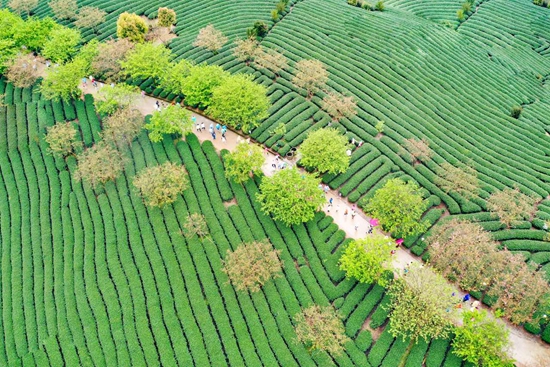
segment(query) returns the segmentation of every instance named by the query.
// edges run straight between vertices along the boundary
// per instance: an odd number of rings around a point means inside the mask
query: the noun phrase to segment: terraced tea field
[[[74,156],[66,160],[52,158],[43,139],[45,128],[57,121],[78,119],[79,133],[85,145],[90,146],[97,141],[101,127],[89,95],[84,100],[67,103],[45,101],[32,89],[19,89],[0,80],[0,93],[6,93],[6,106],[0,108],[0,216],[1,270],[0,366],[227,366],[329,366],[397,366],[409,342],[393,339],[384,328],[387,316],[383,306],[387,301],[383,288],[346,280],[336,264],[342,247],[348,240],[331,218],[320,213],[310,223],[290,228],[275,222],[261,212],[254,198],[259,181],[250,181],[244,187],[225,180],[222,162],[209,141],[201,145],[194,135],[188,137],[187,142],[165,139],[164,143],[152,144],[144,133],[132,144],[124,175],[97,191],[72,179],[75,163]],[[221,258],[241,243],[268,238],[281,253],[285,275],[270,282],[257,294],[236,292],[221,269]],[[352,339],[341,356],[333,358],[322,352],[309,353],[303,345],[296,343],[292,318],[300,309],[314,303],[324,305],[333,303],[343,316],[347,333]],[[161,209],[146,208],[129,185],[136,171],[167,160],[184,164],[190,176],[191,187],[172,205]],[[406,366],[417,366],[426,358],[427,366],[461,366],[463,362],[450,352],[448,339],[415,345]],[[200,213],[205,216],[212,240],[186,239],[181,232],[188,213]],[[368,317],[366,325],[381,334],[373,344],[371,333],[362,326]]]

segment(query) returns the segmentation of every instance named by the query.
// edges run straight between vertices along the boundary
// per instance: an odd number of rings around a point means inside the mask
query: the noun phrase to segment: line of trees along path
[[[517,367],[537,367],[541,359],[545,358],[550,361],[550,348],[536,337],[528,333],[522,328],[506,323],[510,333],[509,337],[511,346],[510,357],[515,358]],[[368,217],[359,209],[354,219],[349,215],[343,215],[346,210],[351,213],[353,205],[343,198],[339,197],[338,193],[330,189],[326,195],[327,203],[323,209],[326,214],[332,216],[337,225],[346,232],[347,237],[355,239],[368,236],[367,231],[370,225]],[[229,129],[224,142],[219,134],[215,140],[208,131],[210,124],[216,125],[216,122],[202,115],[193,112],[196,122],[205,124],[206,129],[202,131],[194,131],[200,141],[210,140],[218,151],[225,149],[232,151],[240,140],[247,139]],[[407,250],[400,247],[396,253],[393,264],[398,276],[402,275],[405,268],[412,262],[423,262],[419,258],[413,255]],[[157,102],[165,105],[164,101],[148,96],[143,96],[134,104],[135,108],[145,115],[150,115],[155,111]],[[282,159],[276,160],[276,155],[266,150],[266,161],[263,168],[264,175],[270,176],[279,168],[273,168],[272,164],[284,162],[290,167],[294,162]],[[89,84],[81,88],[84,94],[96,95],[100,89]],[[333,198],[333,204],[332,208],[327,207],[329,198]],[[457,289],[456,293],[463,296],[464,292]],[[109,88],[108,84],[102,88]],[[489,313],[489,309],[483,306]]]

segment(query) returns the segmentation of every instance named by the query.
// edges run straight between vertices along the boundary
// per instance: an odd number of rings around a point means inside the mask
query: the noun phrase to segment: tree
[[[228,275],[230,281],[238,291],[242,291],[257,292],[269,280],[280,276],[283,265],[279,257],[281,252],[280,250],[275,250],[267,240],[248,243],[244,243],[237,247],[232,253],[229,249],[223,262],[223,266],[222,271]]]
[[[172,9],[164,7],[162,7],[158,9],[158,25],[162,27],[170,27],[174,24],[176,23],[176,12]]]
[[[380,234],[373,234],[365,238],[352,241],[345,249],[339,261],[340,270],[346,271],[346,278],[354,278],[363,283],[377,283],[386,287],[388,279],[384,276],[385,272],[394,270],[391,263],[393,257],[391,251],[395,248],[395,244],[392,239],[387,236]]]
[[[105,21],[106,12],[96,7],[86,6],[80,9],[75,22],[75,26],[79,28],[91,28],[95,34],[97,32],[97,26]]]
[[[103,141],[112,144],[120,149],[125,145],[130,145],[133,140],[137,137],[143,128],[144,124],[144,120],[142,114],[137,110],[126,107],[115,111],[115,112],[103,120],[103,130],[101,134]]]
[[[191,132],[193,128],[193,123],[191,119],[191,112],[178,106],[170,105],[160,111],[155,111],[150,120],[144,127],[149,131],[149,139],[153,142],[159,142],[163,140],[163,134],[180,134],[184,136]]]
[[[412,162],[413,164],[421,161],[424,162],[428,161],[433,155],[433,151],[429,147],[429,142],[424,138],[420,139],[410,138],[403,142],[404,149],[401,150],[401,154],[404,155],[408,152],[412,158]]]
[[[335,355],[340,355],[344,349],[344,344],[350,340],[345,333],[345,328],[339,315],[332,306],[322,307],[318,305],[314,305],[304,309],[294,317],[295,323],[295,330],[298,342],[303,343],[307,346],[309,351],[316,350],[322,350]]]
[[[6,75],[7,79],[17,87],[24,88],[29,87],[35,83],[39,76],[38,71],[36,67],[36,63],[32,54],[21,54],[9,61],[5,75]]]
[[[295,224],[299,224],[313,219],[316,211],[320,210],[325,202],[325,198],[322,191],[319,187],[319,179],[315,176],[301,172],[294,168],[277,171],[272,177],[264,177],[260,185],[260,193],[257,193],[256,198],[260,204],[263,212],[267,214],[271,214],[275,220],[279,220],[288,226]]]
[[[169,92],[173,93],[177,95],[181,94],[184,87],[186,77],[189,76],[191,68],[193,64],[185,59],[181,59],[177,64],[172,63],[167,69],[160,77],[160,82],[159,86]]]
[[[99,92],[94,102],[97,112],[103,114],[112,114],[118,110],[129,107],[140,97],[139,87],[129,85],[124,83],[119,83],[112,87],[102,88]]]
[[[76,59],[73,61],[48,70],[40,86],[40,90],[44,98],[57,100],[60,98],[67,100],[80,97],[81,93],[79,86],[81,78],[86,75],[87,67],[85,60],[80,59]]]
[[[346,136],[342,135],[338,129],[332,128],[322,128],[309,133],[307,137],[301,145],[299,150],[302,155],[300,163],[306,167],[314,168],[323,173],[327,172],[331,174],[342,173],[346,171],[349,165],[350,159],[346,152],[348,149],[348,141]]]
[[[514,367],[513,361],[507,355],[507,350],[509,347],[509,331],[503,323],[497,320],[487,317],[487,312],[484,310],[479,311],[464,311],[462,315],[463,319],[463,326],[455,328],[454,333],[455,335],[452,342],[453,347],[452,352],[464,360],[477,366],[488,367]]]
[[[454,191],[467,198],[474,198],[479,188],[479,182],[477,176],[477,171],[472,166],[466,165],[455,166],[447,162],[443,162],[436,172],[437,176],[434,182],[446,192]]]
[[[209,24],[209,25],[199,30],[199,33],[192,46],[205,48],[214,53],[217,53],[228,40],[227,36],[224,36],[222,32],[214,28],[213,24]]]
[[[211,102],[206,112],[214,118],[222,121],[233,127],[241,125],[243,131],[247,132],[258,126],[261,120],[268,116],[268,109],[270,106],[270,102],[267,96],[267,88],[253,81],[251,75],[241,74],[235,74],[224,79],[220,85],[213,88]]]
[[[544,274],[530,268],[521,254],[515,254],[505,249],[500,251],[496,242],[492,240],[491,235],[483,230],[479,224],[471,223],[465,221],[451,220],[435,228],[432,232],[428,240],[430,247],[430,260],[434,266],[450,279],[457,280],[461,286],[468,290],[479,290],[496,300],[492,307],[501,311],[503,315],[516,324],[527,322],[535,322],[539,316],[535,314],[539,307],[550,301],[550,296]]]
[[[141,78],[145,79],[150,77],[159,80],[170,67],[171,63],[170,62],[172,56],[171,51],[162,45],[155,45],[151,43],[144,43],[142,44],[137,44],[134,49],[127,52],[126,57],[120,63],[125,74],[126,74],[133,78]]]
[[[77,181],[83,180],[88,182],[94,189],[107,181],[116,179],[123,170],[125,161],[123,155],[116,149],[110,145],[101,142],[86,150],[78,156],[78,164],[74,176]]]
[[[183,225],[182,233],[188,240],[196,236],[200,238],[206,238],[209,234],[208,228],[205,217],[203,215],[196,213],[192,213],[194,214],[189,214],[186,220]]]
[[[421,221],[422,215],[427,208],[428,203],[424,201],[419,191],[417,184],[411,181],[406,183],[399,178],[388,180],[384,186],[376,191],[374,195],[368,202],[365,208],[371,217],[379,219],[384,230],[395,234],[401,237],[418,234],[426,230],[428,226],[428,221]]]
[[[13,61],[17,56],[19,52],[19,50],[14,41],[10,39],[0,39],[0,73],[5,73],[7,68]]]
[[[519,188],[511,189],[506,187],[504,190],[495,192],[487,199],[487,209],[498,216],[501,222],[509,228],[513,222],[524,219],[528,220],[535,213],[536,209],[535,205],[538,199],[532,196],[528,196],[520,192]]]
[[[396,278],[388,288],[388,293],[390,297],[389,312],[389,331],[395,337],[410,338],[411,342],[416,342],[421,338],[427,341],[438,338],[447,338],[452,328],[452,322],[457,312],[456,306],[460,299],[454,296],[454,289],[443,277],[433,272],[433,270],[414,262],[409,268],[407,275],[401,278]]]
[[[43,19],[39,19],[32,17],[24,21],[16,21],[11,31],[13,32],[13,39],[18,48],[25,46],[27,50],[36,51],[41,51],[51,33],[55,29],[59,29],[61,26],[56,23],[53,19],[47,17]]]
[[[74,29],[63,27],[52,30],[42,50],[42,55],[46,58],[51,60],[56,63],[62,63],[68,60],[76,53],[76,49],[81,39],[80,31]]]
[[[144,20],[136,14],[124,12],[119,17],[117,21],[117,36],[120,38],[126,38],[133,42],[139,43],[144,42],[145,36],[148,30],[148,26]]]
[[[238,183],[242,183],[249,179],[251,174],[262,173],[262,167],[265,162],[265,158],[262,151],[261,147],[243,141],[238,144],[233,151],[225,156],[225,173],[227,178],[233,179]]]
[[[25,13],[29,16],[31,12],[38,4],[38,0],[9,0],[8,4],[8,7],[18,14]]]
[[[52,11],[55,17],[60,20],[71,19],[75,18],[78,8],[76,0],[51,0],[48,4]]]
[[[168,161],[160,165],[145,168],[138,172],[133,181],[134,185],[138,191],[138,193],[142,198],[146,204],[152,207],[161,207],[172,203],[177,199],[177,195],[183,192],[188,186],[188,178],[184,167]]]
[[[253,25],[253,26],[247,29],[247,37],[250,38],[256,39],[260,39],[264,38],[267,34],[269,29],[266,23],[262,21],[256,21]]]
[[[328,73],[324,65],[321,61],[304,59],[296,63],[297,72],[292,81],[297,87],[307,90],[308,98],[311,98],[314,92],[323,87],[324,87],[328,80]]]
[[[486,231],[479,224],[463,220],[453,219],[436,226],[431,231],[427,241],[429,246],[430,262],[442,275],[451,280],[457,281],[461,288],[471,291],[484,290],[495,272],[500,272],[500,267],[494,256],[497,250],[498,243],[492,240],[490,233]]]
[[[240,39],[235,40],[235,46],[233,49],[233,55],[240,61],[246,62],[248,64],[252,60],[255,55],[257,51],[259,46],[258,42],[254,39],[248,38],[244,40]]]
[[[263,48],[258,48],[254,55],[254,62],[259,68],[266,69],[272,72],[277,75],[282,70],[288,67],[288,62],[286,57],[281,53],[275,50],[271,49],[264,51]]]
[[[133,43],[126,39],[118,39],[116,40],[109,40],[103,43],[100,43],[98,47],[98,52],[91,64],[93,75],[98,75],[103,77],[103,80],[115,82],[121,80],[121,74],[120,76],[121,68],[120,61],[124,59],[129,51],[133,49],[134,45]]]
[[[357,104],[352,96],[346,96],[342,94],[335,92],[328,92],[323,101],[322,107],[331,117],[335,121],[340,121],[343,117],[351,118],[357,114]]]
[[[55,125],[47,127],[47,132],[44,138],[49,147],[49,152],[52,154],[62,158],[74,153],[75,151],[81,144],[77,139],[77,131],[72,122],[68,122],[64,123],[56,123]]]
[[[203,64],[193,66],[189,71],[189,75],[183,80],[182,91],[185,97],[185,103],[190,106],[198,107],[204,110],[210,105],[213,91],[213,89],[223,83],[224,79],[228,77],[229,73],[223,70],[220,66]]]

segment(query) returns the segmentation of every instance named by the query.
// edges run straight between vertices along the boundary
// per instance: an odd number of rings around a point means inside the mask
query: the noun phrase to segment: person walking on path
[[[218,122],[215,127],[216,127],[216,130],[220,131],[220,125]]]
[[[212,135],[213,140],[217,139],[216,138],[216,134],[215,131],[212,131],[211,135]]]
[[[344,216],[347,216],[348,214],[348,210],[346,207],[344,214]]]
[[[213,125],[211,122],[209,129],[210,134],[212,134],[213,136],[214,132]]]
[[[468,292],[466,295],[465,294],[462,300],[462,302],[466,302],[470,300],[470,296]]]
[[[205,128],[205,124],[203,121],[201,124],[201,132],[207,130]]]

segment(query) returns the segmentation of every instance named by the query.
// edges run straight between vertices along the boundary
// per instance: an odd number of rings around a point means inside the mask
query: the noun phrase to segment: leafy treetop
[[[341,134],[339,130],[334,128],[323,128],[311,132],[300,146],[299,151],[302,156],[300,163],[306,167],[316,168],[321,173],[327,172],[331,174],[342,173],[346,171],[349,165],[350,157],[347,153],[348,145],[347,137]]]
[[[145,168],[139,172],[134,179],[133,183],[139,194],[143,199],[147,205],[154,207],[161,207],[172,203],[177,199],[177,195],[183,192],[188,186],[188,181],[187,174],[183,166],[168,161],[160,165]]]
[[[120,38],[127,38],[133,42],[144,42],[145,36],[148,30],[148,26],[144,20],[136,14],[124,12],[119,17],[117,21],[117,36]]]
[[[273,215],[273,218],[280,221],[289,226],[293,224],[299,224],[313,219],[316,211],[320,209],[325,202],[325,198],[323,192],[319,186],[319,179],[311,174],[303,173],[294,168],[280,170],[270,177],[264,177],[260,185],[260,193],[257,194],[257,199],[260,203],[263,212]]]
[[[137,44],[134,49],[130,50],[120,64],[124,73],[134,78],[148,78],[150,77],[159,80],[170,67],[171,65],[170,61],[172,56],[171,51],[162,45],[155,45],[152,43],[145,43],[141,44]]]
[[[149,131],[149,137],[152,142],[158,142],[163,140],[163,134],[178,134],[184,136],[191,132],[193,127],[193,123],[191,119],[191,112],[176,105],[170,105],[159,111],[155,111],[149,121],[144,127]]]
[[[222,32],[218,30],[211,24],[199,30],[199,33],[192,46],[205,48],[214,53],[217,53],[219,49],[221,49],[225,43],[227,43],[228,39]]]
[[[250,174],[262,173],[262,167],[265,162],[265,158],[262,151],[261,147],[242,141],[235,148],[232,152],[225,155],[225,173],[228,178],[233,179],[238,183],[242,183],[250,178]]]

